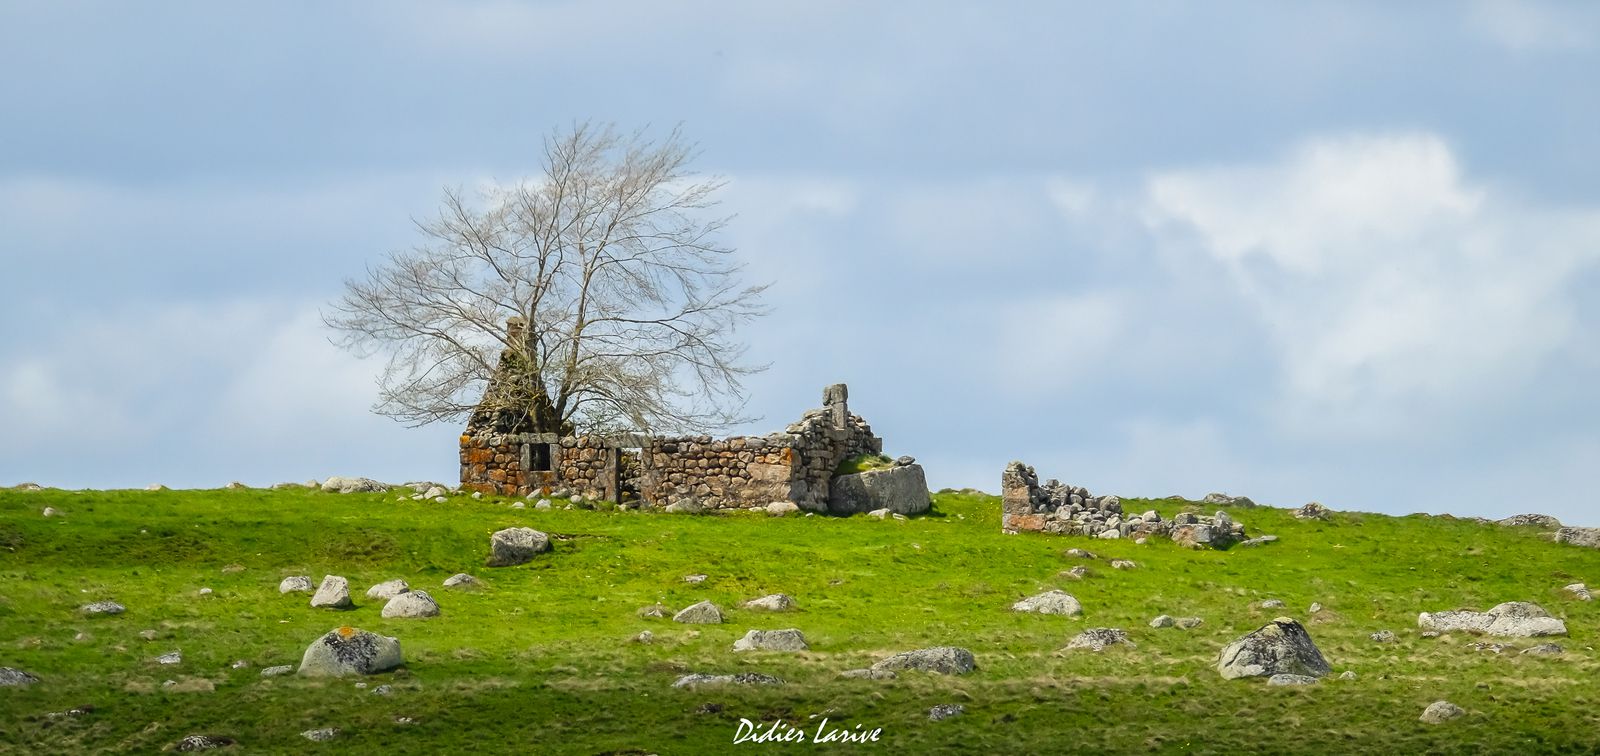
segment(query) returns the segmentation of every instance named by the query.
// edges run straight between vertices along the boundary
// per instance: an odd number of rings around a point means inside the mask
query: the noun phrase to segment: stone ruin
[[[1040,485],[1034,468],[1019,461],[1012,461],[1002,473],[1002,532],[1009,534],[1030,531],[1087,536],[1105,539],[1166,537],[1182,545],[1198,548],[1224,548],[1244,539],[1244,527],[1220,510],[1212,517],[1183,512],[1165,520],[1154,510],[1135,515],[1124,514],[1120,498],[1114,495],[1094,496],[1081,487],[1067,485],[1052,479]]]
[[[926,511],[930,505],[923,469],[905,456],[892,468],[845,476],[833,475],[841,462],[858,456],[882,454],[883,443],[860,416],[849,413],[847,387],[841,383],[825,388],[822,408],[810,410],[783,431],[766,435],[719,438],[704,435],[664,437],[640,433],[605,435],[526,432],[522,419],[539,410],[497,399],[509,358],[507,353],[460,441],[461,486],[467,490],[500,495],[578,495],[588,499],[697,510],[765,507],[783,501],[810,512],[843,514],[887,508],[902,515]]]

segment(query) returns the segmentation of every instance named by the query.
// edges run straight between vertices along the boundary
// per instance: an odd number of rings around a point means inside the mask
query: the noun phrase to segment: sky
[[[60,487],[204,487],[360,474],[385,480],[457,479],[457,425],[410,428],[371,413],[380,365],[337,350],[319,316],[349,279],[419,239],[412,221],[435,213],[444,191],[536,178],[543,135],[581,120],[684,133],[701,147],[694,168],[728,180],[719,197],[750,282],[769,282],[770,314],[739,333],[765,371],[747,381],[752,434],[782,429],[838,381],[893,454],[917,456],[933,486],[995,490],[1010,459],[1094,492],[1136,496],[1228,492],[1271,505],[1501,517],[1530,510],[1600,526],[1600,398],[1600,5],[1579,2],[681,3],[615,2],[0,3],[0,486],[29,480]]]

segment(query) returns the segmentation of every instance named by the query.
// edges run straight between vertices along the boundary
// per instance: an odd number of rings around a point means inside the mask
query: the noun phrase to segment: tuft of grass
[[[1560,590],[1570,582],[1600,583],[1600,551],[1555,544],[1538,531],[1450,519],[1335,512],[1327,521],[1300,521],[1285,509],[1229,508],[1251,533],[1280,535],[1276,545],[1223,552],[1042,534],[1001,535],[998,498],[972,490],[935,494],[936,516],[906,521],[737,514],[693,517],[611,510],[511,510],[509,499],[453,497],[445,503],[303,491],[0,491],[0,666],[20,667],[43,679],[29,688],[0,688],[0,752],[154,752],[193,732],[227,735],[254,752],[304,753],[303,729],[341,727],[335,752],[727,753],[741,719],[796,723],[809,733],[820,723],[884,728],[868,752],[1141,753],[1149,750],[1296,753],[1570,753],[1599,751],[1600,602],[1576,602]],[[1282,614],[1301,619],[1337,672],[1356,670],[1360,679],[1285,689],[1220,678],[1213,668],[1222,645]],[[1470,638],[1421,638],[1416,613],[1533,600],[1567,621],[1566,654],[1553,658],[1515,655],[1529,640],[1500,655],[1469,649]],[[365,681],[259,677],[262,666],[297,663],[308,643],[343,624],[398,637],[408,665]],[[893,681],[842,680],[837,674],[909,648],[962,645],[975,653],[980,669],[960,678],[906,674]],[[490,532],[519,524],[551,533],[554,550],[521,567],[485,569]],[[437,598],[444,614],[427,620],[385,619],[366,587],[397,576]],[[344,612],[311,609],[306,594],[278,595],[277,581],[294,574],[349,577],[356,606]],[[802,629],[812,650],[796,654],[730,651],[747,629]],[[707,598],[723,608],[727,624],[691,626],[637,616],[636,609],[659,602],[674,610]],[[1080,618],[1012,614],[1016,599],[1054,588],[1070,592],[1085,606]],[[670,683],[684,672],[773,674],[785,685],[677,690]],[[1088,627],[1123,627],[1139,647],[1099,654],[1061,651],[1074,634]],[[1425,705],[1441,698],[1463,706],[1471,715],[1438,728],[1415,721]],[[741,609],[741,601],[774,592],[793,595],[800,609],[777,615]],[[1125,511],[1174,514],[1191,503],[1178,499],[1124,499]],[[1193,631],[1147,627],[1157,613],[1204,618]],[[78,607],[103,598],[128,606],[118,617],[84,617]],[[478,576],[484,589],[452,592],[438,583],[458,571]],[[938,703],[962,703],[965,715],[932,724],[926,710]],[[177,649],[185,659],[175,667],[154,664],[154,657]],[[1093,551],[1096,561],[1063,556],[1073,545]],[[1396,643],[1372,643],[1369,633],[1395,630]],[[1062,574],[1081,562],[1092,570],[1082,581]],[[49,716],[88,704],[95,710],[81,716]],[[1111,559],[1133,559],[1138,569],[1112,570]],[[1270,597],[1287,602],[1284,609],[1258,609]],[[392,685],[393,697],[371,695],[379,684]],[[648,628],[655,643],[630,642]]]
[[[843,475],[854,474],[872,470],[892,467],[894,458],[881,454],[865,454],[848,458],[840,462],[834,471],[834,475]]]

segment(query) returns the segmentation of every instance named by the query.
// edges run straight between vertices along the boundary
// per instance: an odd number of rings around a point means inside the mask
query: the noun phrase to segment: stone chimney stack
[[[847,403],[848,393],[846,384],[841,383],[831,385],[825,388],[823,399],[824,408],[829,410],[833,425],[836,429],[845,429],[848,424],[848,410]]]

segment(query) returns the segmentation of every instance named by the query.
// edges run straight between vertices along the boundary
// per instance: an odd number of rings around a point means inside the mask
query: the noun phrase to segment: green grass
[[[893,458],[882,454],[864,454],[848,458],[840,462],[834,471],[834,475],[841,475],[854,474],[872,470],[889,468],[893,466]]]
[[[0,689],[0,751],[67,753],[158,750],[190,733],[227,734],[251,752],[716,753],[786,748],[730,743],[740,718],[815,726],[814,716],[884,728],[879,744],[850,751],[1021,753],[1171,752],[1372,753],[1590,752],[1600,749],[1599,605],[1571,600],[1559,589],[1578,580],[1600,585],[1600,551],[1554,544],[1534,533],[1450,519],[1339,513],[1326,522],[1301,522],[1282,509],[1236,509],[1250,532],[1280,535],[1275,546],[1221,552],[1037,534],[1001,535],[995,497],[952,492],[935,495],[935,515],[903,522],[831,517],[681,516],[624,512],[511,510],[505,500],[396,501],[393,494],[339,495],[308,491],[24,492],[0,490],[0,665],[30,670],[44,681],[27,689]],[[1223,644],[1281,614],[1302,618],[1336,671],[1355,670],[1361,678],[1290,689],[1221,679],[1212,668]],[[1552,658],[1471,652],[1468,638],[1422,639],[1414,628],[1418,611],[1488,606],[1507,600],[1534,600],[1568,622],[1567,655]],[[392,684],[396,695],[380,698],[343,681],[258,677],[261,666],[297,663],[308,642],[344,623],[400,638],[408,664],[366,682]],[[895,651],[942,644],[965,645],[977,655],[979,671],[959,678],[908,674],[887,683],[836,678]],[[528,567],[482,568],[492,530],[525,524],[553,534],[555,549]],[[364,589],[396,576],[435,595],[445,613],[430,620],[384,620]],[[279,596],[275,586],[287,574],[348,576],[359,607],[347,612],[312,610],[305,595]],[[733,654],[729,646],[749,628],[803,629],[812,652]],[[788,681],[779,687],[673,690],[670,683],[687,672],[768,672]],[[724,607],[727,625],[689,626],[637,617],[637,608],[659,601],[676,610],[703,598]],[[1013,600],[1058,587],[1083,601],[1082,619],[1012,614]],[[1128,629],[1139,648],[1100,654],[1059,651],[1077,631],[1096,625]],[[738,602],[772,592],[790,593],[801,610],[778,616],[738,609]],[[1465,707],[1471,716],[1439,727],[1416,722],[1425,705],[1440,698]],[[1162,613],[1206,619],[1196,631],[1149,629],[1148,619]],[[1085,581],[1060,575],[1079,561],[1062,556],[1073,545],[1098,553]],[[482,592],[458,594],[437,584],[459,570],[488,581]],[[84,618],[77,607],[101,598],[129,606],[121,617]],[[312,745],[299,732],[329,725],[346,731],[336,742]],[[1177,512],[1186,502],[1124,500],[1127,510]],[[929,706],[964,703],[965,716],[929,723]],[[176,692],[161,682],[212,680],[215,692]],[[177,668],[156,666],[153,657],[179,648],[186,658]],[[1396,644],[1373,644],[1367,634],[1387,627],[1401,636]],[[1262,612],[1252,604],[1282,598],[1287,608]],[[1112,571],[1112,558],[1133,559],[1138,570]],[[628,642],[644,628],[656,634],[651,646]],[[88,716],[48,716],[87,703]],[[1316,621],[1304,613],[1313,601],[1328,607]],[[711,576],[703,585],[682,582],[692,572]],[[47,504],[66,516],[43,519]]]

